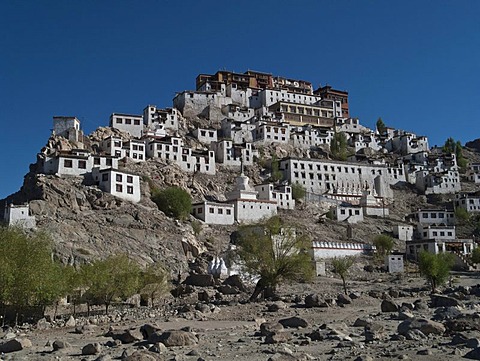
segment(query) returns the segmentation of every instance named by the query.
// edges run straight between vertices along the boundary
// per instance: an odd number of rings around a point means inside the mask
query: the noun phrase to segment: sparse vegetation
[[[379,257],[383,257],[389,254],[393,248],[394,244],[394,242],[393,238],[389,236],[384,234],[381,234],[374,237],[373,244],[374,244],[376,248],[377,254]]]
[[[471,256],[471,261],[476,264],[480,263],[480,248],[478,247],[474,249],[473,250]]]
[[[271,175],[270,180],[274,183],[276,183],[280,181],[283,177],[283,175],[279,168],[279,161],[276,155],[275,154],[272,156],[271,163]]]
[[[346,280],[348,276],[350,267],[355,263],[355,257],[351,256],[346,256],[348,257],[335,258],[332,260],[333,272],[339,275],[342,280],[344,293],[346,294],[348,293],[346,284]]]
[[[387,128],[381,117],[380,116],[377,120],[376,124],[376,128],[379,134],[382,135],[386,132],[386,128]]]
[[[344,133],[335,133],[330,145],[330,150],[333,158],[337,160],[343,161],[347,160],[347,139]]]
[[[155,304],[155,300],[159,299],[164,295],[168,293],[169,289],[169,275],[167,271],[163,265],[159,263],[149,264],[145,270],[141,272],[141,288],[140,293],[145,296],[149,298],[152,308]]]
[[[195,236],[198,237],[202,230],[202,224],[201,222],[197,220],[193,220],[191,223],[191,226]]]
[[[464,173],[466,169],[468,163],[466,159],[464,158],[462,149],[463,149],[460,141],[456,141],[451,137],[449,137],[446,141],[442,149],[444,153],[448,153],[455,154],[458,167],[459,167],[462,173]]]
[[[305,197],[306,193],[306,189],[300,183],[296,182],[291,185],[292,192],[292,196],[295,201],[303,200]]]
[[[446,282],[449,276],[450,271],[454,263],[454,258],[452,254],[448,253],[433,254],[426,251],[422,251],[419,256],[419,266],[420,274],[429,282],[432,292],[435,293],[438,287]]]
[[[469,221],[470,217],[468,211],[463,208],[456,208],[455,211],[455,219],[457,223],[462,225],[467,223]]]
[[[255,300],[264,290],[267,295],[273,294],[278,284],[285,281],[308,281],[313,275],[313,270],[310,256],[307,251],[310,246],[310,242],[308,238],[302,235],[297,235],[295,227],[283,223],[279,217],[273,217],[266,222],[251,226],[245,226],[239,229],[239,239],[237,253],[238,258],[243,269],[249,274],[260,277],[255,289],[250,300]]]
[[[191,197],[188,192],[183,189],[179,187],[170,187],[163,190],[154,189],[152,192],[152,200],[157,204],[158,208],[162,211],[168,216],[170,216],[180,220],[186,219],[189,215],[191,211],[192,207],[192,201]]]

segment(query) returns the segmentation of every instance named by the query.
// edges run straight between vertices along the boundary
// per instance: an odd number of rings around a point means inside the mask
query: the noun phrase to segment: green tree
[[[151,302],[152,308],[154,305],[154,301],[169,292],[169,275],[166,269],[159,263],[153,263],[148,266],[141,274],[141,281],[142,287],[140,293],[144,296],[148,297]]]
[[[93,304],[101,304],[105,305],[105,311],[108,315],[108,307],[115,301],[123,301],[137,292],[140,287],[140,268],[137,263],[133,262],[124,254],[109,257],[103,260],[98,260],[82,267],[81,271],[83,283],[87,289],[84,295],[86,301],[89,306]]]
[[[173,217],[177,219],[182,220],[186,219],[189,215],[191,211],[192,207],[192,201],[191,197],[188,192],[183,189],[179,187],[173,186],[163,190],[153,189],[152,194],[152,200],[157,204],[158,208],[162,211],[168,216]]]
[[[270,180],[275,183],[279,182],[283,177],[283,175],[279,168],[279,161],[276,155],[275,154],[272,156],[271,163],[271,175]]]
[[[470,216],[467,210],[459,207],[455,209],[455,219],[457,223],[462,225],[467,223],[469,221],[470,217]]]
[[[7,305],[13,308],[17,315],[31,307],[44,307],[52,304],[60,297],[65,295],[68,291],[64,286],[63,277],[63,268],[52,260],[52,242],[46,234],[41,232],[35,232],[27,235],[22,229],[9,227],[0,227],[0,307],[4,310]]]
[[[311,260],[308,250],[311,246],[311,241],[303,235],[297,235],[294,227],[283,223],[279,217],[273,217],[266,222],[251,226],[244,226],[239,231],[238,247],[236,253],[244,270],[250,275],[259,277],[256,287],[250,299],[255,300],[264,290],[267,296],[274,293],[278,284],[285,281],[306,281],[312,278],[313,272]]]
[[[394,244],[394,242],[393,238],[389,236],[384,234],[380,234],[380,235],[375,236],[373,242],[376,248],[377,252],[377,254],[381,257],[383,257],[389,254],[393,248]]]
[[[449,253],[445,253],[435,254],[423,251],[419,255],[419,267],[420,273],[423,277],[427,279],[431,287],[432,293],[436,292],[437,287],[443,284],[447,281],[450,271],[454,263],[454,259],[453,255]]]
[[[337,160],[343,161],[347,160],[347,140],[346,135],[342,132],[340,133],[335,133],[330,145],[330,150],[333,158]]]
[[[451,137],[449,137],[445,142],[444,147],[443,145],[442,149],[444,153],[455,154],[456,158],[457,164],[461,171],[464,172],[467,166],[468,161],[464,158],[463,153],[463,148],[460,141],[455,141],[455,139]]]
[[[336,257],[332,260],[333,272],[339,275],[342,281],[343,285],[344,292],[345,294],[349,293],[347,291],[346,280],[348,276],[350,267],[355,263],[355,257],[351,256],[346,256],[348,257],[344,257],[338,258]]]
[[[297,201],[302,200],[305,198],[306,193],[306,189],[300,183],[296,182],[295,183],[291,185],[292,193],[292,198]]]
[[[478,247],[474,249],[473,250],[471,256],[471,261],[476,264],[480,263],[480,248]]]
[[[381,117],[380,116],[377,120],[376,124],[376,128],[379,134],[382,135],[386,132],[386,126]]]

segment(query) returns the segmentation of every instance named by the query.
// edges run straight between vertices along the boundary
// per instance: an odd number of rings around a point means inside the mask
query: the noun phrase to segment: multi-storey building
[[[464,193],[458,193],[460,194],[456,194],[455,202],[455,206],[458,208],[462,208],[466,210],[466,211],[470,213],[473,212],[480,212],[480,195]]]
[[[143,126],[143,119],[142,115],[137,115],[117,113],[112,113],[110,117],[110,127],[121,130],[127,132],[133,136],[137,138],[141,138],[143,134],[144,127]]]

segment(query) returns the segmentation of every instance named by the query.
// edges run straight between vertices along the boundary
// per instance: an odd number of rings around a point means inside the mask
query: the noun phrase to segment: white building
[[[455,205],[457,208],[461,208],[465,209],[468,213],[475,212],[480,212],[480,196],[466,193],[459,193],[461,194],[456,194]]]
[[[61,116],[53,116],[53,135],[61,136],[71,141],[79,142],[83,142],[83,133],[80,128],[80,120],[75,117]]]
[[[238,122],[244,122],[248,120],[251,120],[255,115],[255,110],[249,107],[240,106],[237,104],[228,104],[222,107],[222,112],[225,117],[230,120],[232,120]]]
[[[401,182],[405,182],[405,174],[402,166],[396,167],[391,167],[384,165],[378,165],[332,161],[320,159],[308,159],[286,158],[280,161],[280,170],[283,171],[284,177],[292,184],[297,182],[305,187],[307,192],[324,194],[326,192],[333,191],[335,188],[344,187],[351,189],[363,189],[366,185],[375,191],[379,197],[391,198],[393,194],[389,186]]]
[[[92,172],[93,167],[98,167],[102,169],[111,168],[118,168],[118,160],[116,157],[108,156],[91,155],[89,152],[81,150],[72,150],[71,152],[59,153],[52,156],[39,156],[37,161],[44,174],[68,175],[73,176],[81,176]]]
[[[258,199],[272,201],[276,201],[278,208],[283,209],[295,209],[295,200],[293,199],[291,186],[283,185],[276,187],[272,184],[261,184],[254,187],[258,194]]]
[[[213,142],[217,142],[218,138],[217,137],[217,131],[218,130],[214,129],[197,128],[193,130],[193,135],[197,138],[199,142],[206,144],[210,144]]]
[[[450,210],[442,209],[418,209],[413,215],[414,220],[419,223],[425,225],[432,224],[436,224],[455,225],[455,219],[454,212]]]
[[[192,205],[192,212],[193,216],[203,221],[208,224],[232,225],[235,221],[234,214],[234,205],[232,204],[216,202],[204,201],[205,202],[196,203]]]
[[[401,155],[405,155],[413,153],[424,152],[429,152],[428,138],[424,136],[417,136],[416,134],[407,132],[400,130],[396,130],[393,137],[387,140],[385,144],[385,148],[390,152],[393,152]]]
[[[472,182],[479,184],[480,182],[480,163],[472,163],[467,171],[467,176],[469,181]]]
[[[331,208],[332,214],[333,212],[334,219],[340,222],[345,221],[348,223],[353,224],[360,222],[363,222],[364,218],[363,215],[363,211],[362,207],[357,206],[345,203],[341,203]]]
[[[167,137],[160,140],[155,140],[149,141],[146,149],[147,157],[152,158],[158,158],[171,161],[175,163],[183,170],[187,172],[197,172],[215,175],[215,155],[213,151],[207,151],[203,152],[199,151],[195,151],[189,148],[184,148],[182,139],[178,137]]]
[[[144,129],[143,122],[143,116],[139,115],[126,114],[118,113],[112,113],[110,117],[110,127],[121,130],[127,132],[133,136],[137,138],[141,138],[143,134]]]
[[[450,241],[455,240],[456,236],[455,230],[455,226],[439,225],[430,224],[428,225],[423,225],[421,224],[417,226],[415,233],[415,239],[424,240],[432,239],[446,241]]]
[[[228,166],[253,165],[253,157],[259,153],[254,151],[251,143],[238,144],[234,144],[231,140],[222,140],[211,144],[211,148],[215,154],[215,160],[219,163]]]
[[[143,121],[148,129],[155,129],[163,125],[162,128],[167,129],[178,130],[178,110],[175,108],[168,108],[162,109],[158,108],[154,105],[149,105],[144,108],[143,115]]]
[[[254,134],[257,126],[249,121],[244,122],[240,122],[227,119],[224,119],[221,124],[222,136],[227,139],[233,141],[234,144],[250,143],[254,141]]]
[[[4,219],[5,223],[9,226],[13,226],[20,227],[26,229],[36,228],[36,221],[34,216],[29,215],[29,204],[19,205],[14,205],[11,203],[5,206],[4,213]]]
[[[264,121],[255,123],[256,128],[255,129],[254,136],[255,142],[266,144],[277,143],[288,144],[290,140],[290,127],[288,123],[262,122]]]
[[[410,225],[395,225],[392,230],[395,237],[402,241],[411,241],[413,238],[414,227]]]
[[[92,177],[94,181],[99,187],[103,191],[117,197],[133,202],[139,202],[141,198],[140,184],[140,180],[138,175],[126,173],[112,168],[106,169],[94,168],[92,172]]]
[[[314,261],[325,259],[340,258],[350,256],[358,256],[364,254],[371,253],[374,251],[375,247],[369,244],[361,243],[341,242],[319,241],[314,241],[312,244],[312,254]]]
[[[323,145],[329,146],[334,135],[334,131],[327,128],[314,127],[308,126],[302,127],[292,127],[290,131],[290,138],[292,143],[295,148],[309,149]]]
[[[249,185],[249,178],[242,173],[236,180],[236,184],[234,190],[227,195],[228,202],[234,205],[235,213],[235,220],[241,223],[257,222],[265,218],[269,218],[277,214],[277,201],[259,200],[258,197],[258,192]]]
[[[416,172],[416,188],[420,191],[426,194],[442,194],[455,193],[461,191],[460,179],[455,154],[441,155],[434,154],[428,157],[427,163],[424,169]]]
[[[407,255],[411,258],[417,259],[419,254],[423,251],[426,251],[435,254],[446,252],[450,252],[462,255],[469,255],[473,250],[476,246],[475,242],[471,239],[453,239],[449,240],[437,239],[423,239],[419,240],[408,241],[406,244],[406,251]]]

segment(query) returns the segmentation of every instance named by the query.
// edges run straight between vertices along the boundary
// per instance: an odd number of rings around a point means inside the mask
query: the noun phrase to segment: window
[[[133,176],[127,176],[127,183],[133,183]]]
[[[64,162],[64,167],[67,168],[72,168],[73,166],[72,160],[68,159],[65,159]]]
[[[127,186],[127,193],[129,194],[133,194],[133,186]]]
[[[116,123],[118,124],[122,124],[122,118],[116,118]]]
[[[231,214],[231,210],[229,209],[227,209],[226,212],[227,215],[230,215]]]
[[[116,192],[123,192],[123,188],[121,184],[116,184]]]
[[[106,165],[108,166],[112,166],[112,159],[111,158],[107,158],[106,161]]]
[[[120,174],[116,174],[116,181],[121,182],[122,180],[122,175]]]
[[[140,125],[140,120],[136,119],[134,121],[134,125]]]
[[[214,213],[214,208],[210,207],[209,209],[209,213],[212,214]]]
[[[203,213],[203,209],[202,208],[198,208],[198,214],[202,214]]]
[[[100,158],[96,157],[94,159],[94,165],[100,165]]]
[[[218,210],[218,214],[223,214],[223,209],[219,208]]]
[[[79,160],[78,165],[79,168],[82,169],[86,169],[86,161],[84,160]]]
[[[108,181],[109,177],[109,174],[108,173],[104,173],[103,175],[102,173],[102,181]]]
[[[127,119],[129,118],[125,119],[125,124],[130,125],[131,125],[131,119]]]

